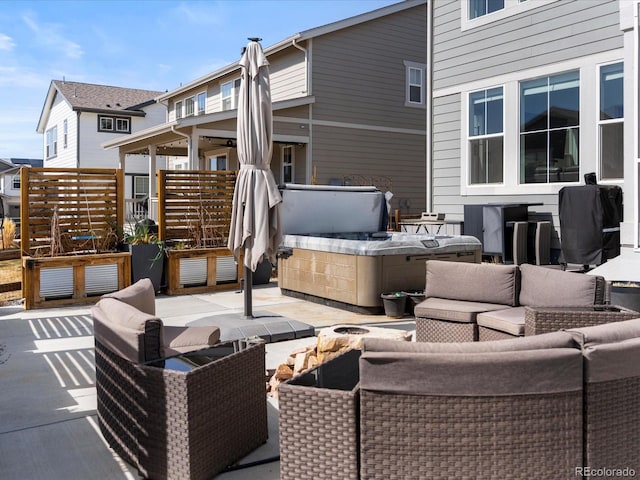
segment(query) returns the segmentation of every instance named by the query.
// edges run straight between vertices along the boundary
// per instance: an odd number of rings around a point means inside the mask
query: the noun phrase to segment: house
[[[20,169],[23,167],[42,167],[44,162],[40,159],[10,158],[0,158],[0,197],[2,204],[2,211],[5,217],[9,218],[19,225],[20,219]]]
[[[425,205],[426,161],[426,127],[427,0],[408,0],[354,17],[298,33],[264,49],[269,62],[273,111],[274,148],[271,166],[278,183],[373,184],[394,193],[392,208],[402,208],[405,213],[422,211]],[[104,147],[118,152],[122,161],[132,155],[149,155],[151,165],[156,155],[179,156],[185,158],[183,168],[237,170],[239,166],[235,147],[236,137],[237,99],[240,77],[238,61],[157,97],[168,110],[167,122],[127,136],[103,142]]]
[[[463,206],[490,203],[542,203],[530,209],[529,219],[551,218],[553,223],[552,247],[556,257],[559,252],[561,234],[558,213],[558,193],[563,186],[584,184],[584,175],[595,171],[598,183],[622,186],[625,206],[621,234],[622,246],[638,248],[638,132],[637,119],[638,0],[617,0],[592,2],[561,0],[438,0],[429,4],[433,28],[431,51],[432,65],[430,91],[433,113],[430,126],[428,166],[432,180],[427,184],[428,210],[447,213],[448,218],[463,219]]]
[[[134,135],[138,132],[166,121],[166,106],[154,99],[165,92],[72,82],[64,80],[53,80],[50,85],[38,123],[37,132],[43,134],[43,143],[44,167],[71,168],[119,168],[121,160],[117,152],[102,149],[101,143]],[[135,156],[127,162],[125,172],[125,198],[130,199],[145,199],[149,193],[149,162],[147,157]],[[165,158],[161,156],[159,168],[164,165]]]

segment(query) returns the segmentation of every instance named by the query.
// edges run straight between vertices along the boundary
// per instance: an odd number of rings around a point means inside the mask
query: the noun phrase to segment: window
[[[294,183],[294,146],[287,145],[282,147],[281,151],[282,153],[281,157],[282,163],[281,175],[282,183]]]
[[[211,156],[210,159],[210,170],[216,171],[217,170],[227,170],[227,156],[225,155],[218,155],[216,156]]]
[[[19,190],[20,188],[20,174],[19,174],[12,176],[12,188],[16,190]]]
[[[205,114],[206,110],[206,92],[201,92],[203,93],[198,94],[197,100],[198,108],[198,115],[200,115]]]
[[[599,160],[600,178],[604,180],[624,178],[623,131],[624,122],[623,99],[623,63],[600,66],[598,131],[599,137]]]
[[[57,154],[57,126],[54,127],[46,131],[46,150],[45,155],[47,159],[55,157]]]
[[[175,118],[178,119],[182,118],[183,117],[183,113],[182,111],[183,107],[183,103],[182,101],[178,101],[176,102],[175,103]]]
[[[504,9],[504,0],[469,0],[469,19],[473,19]]]
[[[63,124],[63,148],[66,149],[68,144],[68,123],[67,119],[64,119]]]
[[[184,100],[185,112],[185,117],[193,116],[195,112],[194,113],[195,101],[195,97],[190,97]]]
[[[149,176],[133,176],[133,198],[137,199],[141,199],[145,198],[149,196]]]
[[[579,133],[580,115],[579,104],[580,98],[579,71],[566,73],[520,83],[520,183],[531,183],[579,182]]]
[[[130,133],[130,119],[125,117],[98,116],[98,131],[107,132]]]
[[[425,65],[413,62],[405,61],[404,63],[406,71],[406,95],[405,106],[422,106],[425,102]]]
[[[239,91],[240,83],[240,79],[236,79],[236,80],[225,83],[221,85],[221,94],[222,110],[229,110],[237,108],[237,103]]]
[[[503,87],[498,87],[491,89],[474,92],[469,94],[469,128],[468,132],[469,142],[469,184],[475,184],[503,183],[504,133],[503,122],[504,113],[503,102]]]

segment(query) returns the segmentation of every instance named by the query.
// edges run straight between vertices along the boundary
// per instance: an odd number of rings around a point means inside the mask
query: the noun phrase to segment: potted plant
[[[405,315],[406,305],[408,295],[403,292],[392,292],[388,293],[382,293],[381,297],[383,301],[384,310],[386,315],[393,318],[400,318]]]
[[[160,290],[162,278],[164,262],[164,243],[158,238],[155,228],[155,223],[151,220],[135,223],[129,233],[124,233],[124,240],[125,250],[131,252],[131,270],[132,284],[143,278],[150,278],[156,292]]]

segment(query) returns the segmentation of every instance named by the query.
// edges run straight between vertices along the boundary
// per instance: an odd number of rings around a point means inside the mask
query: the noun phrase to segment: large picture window
[[[579,148],[580,102],[579,71],[575,71],[520,83],[520,183],[579,182]]]
[[[499,87],[475,92],[469,94],[469,184],[486,184],[503,182],[503,153],[504,135],[503,120],[504,116],[503,107],[503,87]]]
[[[624,74],[623,63],[600,66],[599,113],[599,160],[600,178],[604,180],[620,179],[624,178],[624,156],[623,152],[624,140],[623,132],[624,128],[623,93],[623,78]]]

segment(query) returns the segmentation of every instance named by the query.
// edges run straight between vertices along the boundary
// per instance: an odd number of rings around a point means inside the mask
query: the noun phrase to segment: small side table
[[[635,318],[640,318],[640,313],[619,306],[611,305],[595,305],[583,307],[525,307],[525,336],[536,335],[544,333],[553,332],[563,329],[577,328],[597,325],[614,322],[627,320]]]

